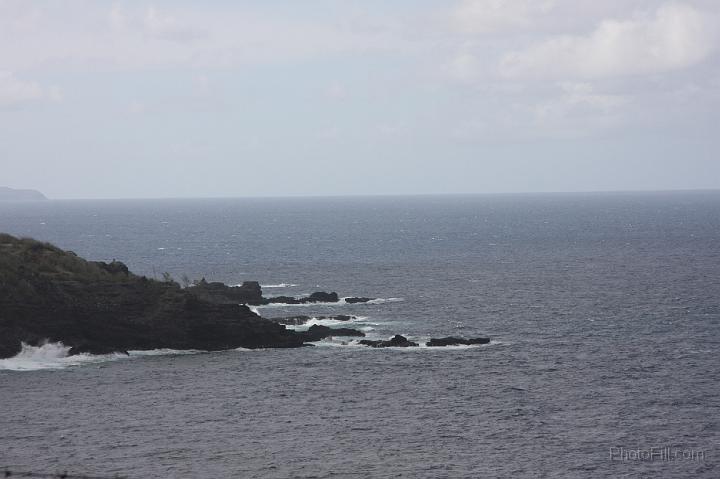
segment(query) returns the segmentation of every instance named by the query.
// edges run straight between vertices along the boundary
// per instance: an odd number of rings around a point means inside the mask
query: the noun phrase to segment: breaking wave
[[[297,325],[285,325],[286,329],[290,329],[298,331],[305,331],[314,325],[318,325],[332,327],[337,326],[342,327],[346,327],[350,324],[356,323],[373,324],[377,323],[367,323],[366,321],[369,317],[359,316],[352,319],[344,321],[335,319],[327,319],[329,318],[320,319],[313,317],[303,324]]]
[[[404,298],[393,297],[389,298],[377,298],[366,302],[354,303],[350,303],[346,302],[346,298],[352,297],[350,296],[341,298],[336,302],[313,302],[296,304],[278,303],[274,303],[258,306],[260,308],[275,308],[298,307],[329,306],[339,306],[350,305],[354,306],[371,305],[375,305],[395,302],[404,301]]]
[[[20,351],[15,357],[0,360],[0,370],[21,371],[28,371],[62,369],[77,366],[148,356],[195,354],[203,351],[196,350],[176,350],[172,349],[136,350],[128,351],[129,355],[116,353],[101,355],[81,354],[69,356],[70,347],[65,345],[61,342],[50,342],[37,346],[33,346],[23,343]]]
[[[287,283],[280,283],[278,284],[261,284],[261,288],[287,288],[299,286],[297,284]]]

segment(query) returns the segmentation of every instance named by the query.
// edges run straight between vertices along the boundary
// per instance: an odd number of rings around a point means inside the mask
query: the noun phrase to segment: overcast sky
[[[0,0],[0,185],[38,189],[55,198],[245,196],[619,190],[720,188],[720,1],[586,0],[501,0],[213,1],[52,1]]]

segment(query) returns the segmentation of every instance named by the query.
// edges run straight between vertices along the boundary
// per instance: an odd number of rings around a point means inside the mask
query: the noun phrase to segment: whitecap
[[[297,284],[287,283],[279,283],[277,284],[261,284],[261,288],[287,288],[299,286]]]
[[[71,356],[67,355],[71,347],[66,346],[61,342],[52,343],[48,342],[39,346],[32,346],[22,342],[21,350],[16,356],[9,358],[0,360],[0,370],[29,371],[48,369],[63,369],[68,367],[91,363],[95,363],[127,358],[127,356],[119,353],[103,355],[98,355],[82,354]]]
[[[314,317],[308,320],[304,324],[296,325],[285,325],[286,329],[290,329],[298,331],[307,331],[311,326],[316,325],[331,327],[337,326],[342,327],[346,326],[350,323],[362,323],[369,318],[363,316],[359,316],[345,321],[341,320],[326,318],[321,319]]]
[[[16,356],[0,360],[0,370],[21,371],[51,370],[98,363],[149,356],[177,355],[196,354],[202,352],[198,350],[178,350],[165,348],[150,350],[134,350],[128,351],[128,355],[121,353],[115,353],[99,355],[94,355],[85,353],[69,356],[70,347],[60,342],[48,342],[38,346],[32,346],[22,342],[21,350]]]
[[[379,304],[404,301],[404,298],[396,297],[392,297],[388,298],[379,298],[373,299],[364,303],[354,303],[357,304]],[[346,298],[343,298],[343,303],[345,299]]]
[[[374,305],[404,301],[404,298],[397,297],[372,299],[366,302],[348,303],[345,299],[353,297],[351,296],[339,298],[338,302],[311,302],[295,304],[279,303],[270,303],[265,305],[261,305],[262,308],[275,308],[298,307],[329,306],[340,306],[351,305],[353,306],[366,304]]]

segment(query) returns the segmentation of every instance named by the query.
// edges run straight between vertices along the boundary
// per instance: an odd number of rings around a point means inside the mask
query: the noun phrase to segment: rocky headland
[[[354,329],[313,325],[305,331],[288,330],[284,325],[301,325],[310,321],[311,316],[265,319],[255,313],[248,305],[326,303],[336,303],[341,300],[335,292],[317,292],[305,297],[263,297],[260,285],[256,282],[246,282],[236,287],[204,280],[184,289],[174,281],[159,281],[134,274],[121,262],[88,261],[48,243],[0,234],[0,359],[14,356],[20,352],[22,343],[37,345],[47,341],[60,342],[70,347],[70,354],[104,354],[132,350],[171,349],[222,350],[238,348],[293,348],[334,336],[363,337],[364,333]],[[373,347],[418,346],[402,336],[397,335],[389,341],[363,340],[359,343]],[[454,344],[480,344],[488,339],[439,338],[428,341],[427,346],[442,346]],[[315,318],[348,321],[356,318],[348,314]],[[349,304],[368,302],[371,298],[344,298]]]
[[[42,193],[36,190],[26,189],[16,189],[0,186],[0,201],[42,201],[48,199]]]

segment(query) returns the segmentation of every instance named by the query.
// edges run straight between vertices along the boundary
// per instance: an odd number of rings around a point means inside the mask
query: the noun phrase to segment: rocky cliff
[[[0,234],[0,358],[11,357],[19,351],[21,342],[36,344],[45,340],[61,341],[77,352],[105,353],[114,351],[163,348],[217,350],[233,348],[300,347],[306,339],[281,325],[264,319],[245,306],[227,302],[216,302],[181,288],[175,282],[160,282],[132,274],[123,263],[90,262],[47,243]]]

